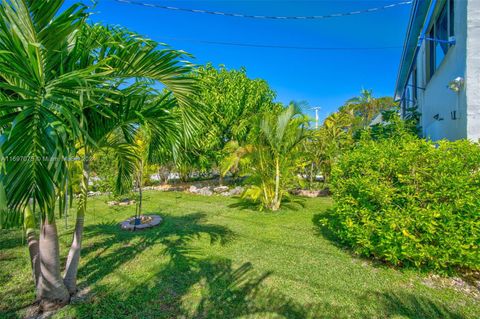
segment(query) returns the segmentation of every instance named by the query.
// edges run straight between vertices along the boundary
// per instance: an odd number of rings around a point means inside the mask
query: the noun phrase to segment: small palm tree
[[[132,148],[136,155],[134,178],[136,186],[139,192],[139,200],[137,206],[136,217],[142,214],[142,208],[143,194],[142,189],[144,185],[144,174],[148,165],[163,163],[169,160],[175,161],[177,158],[176,154],[181,143],[184,130],[190,131],[192,128],[185,125],[175,111],[178,110],[176,102],[170,94],[159,94],[148,100],[142,100],[137,113],[142,115],[136,124],[132,137],[134,141]],[[118,188],[117,191],[123,191]]]
[[[250,181],[254,184],[244,192],[244,198],[250,198],[256,200],[261,200],[263,207],[273,211],[279,210],[282,200],[288,193],[288,187],[292,180],[296,178],[297,158],[298,151],[301,143],[307,136],[307,132],[308,118],[302,114],[299,107],[296,104],[292,103],[278,114],[266,113],[260,122],[257,138],[253,142],[253,151],[250,153],[252,158],[249,162],[252,164],[249,170],[251,174]]]

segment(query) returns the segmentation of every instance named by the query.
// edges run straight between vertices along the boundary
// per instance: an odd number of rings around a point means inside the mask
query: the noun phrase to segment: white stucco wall
[[[469,139],[476,141],[480,140],[480,0],[468,0],[467,29],[466,54],[467,66],[465,78],[466,82],[467,112],[467,135]],[[467,2],[465,1],[457,1],[460,2]]]
[[[417,59],[418,85],[425,88],[425,90],[418,90],[418,102],[420,111],[422,115],[421,120],[421,124],[424,137],[434,140],[446,139],[455,140],[467,137],[467,117],[470,116],[467,106],[467,97],[465,89],[457,94],[446,87],[451,81],[457,77],[466,77],[467,21],[467,2],[476,2],[475,5],[480,4],[480,0],[469,0],[467,1],[455,1],[455,28],[456,44],[450,48],[441,64],[427,84],[426,73],[426,41],[423,41]],[[458,115],[456,120],[452,119],[451,112],[456,110]],[[444,120],[438,120],[434,118],[438,114],[439,118]],[[480,52],[478,50],[477,57]]]

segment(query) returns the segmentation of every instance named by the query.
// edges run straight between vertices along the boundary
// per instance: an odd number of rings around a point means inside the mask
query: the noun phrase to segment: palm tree
[[[8,210],[26,212],[30,209],[40,220],[40,237],[36,249],[29,250],[39,256],[31,256],[35,278],[38,298],[43,306],[66,304],[69,299],[69,291],[73,292],[79,260],[88,187],[88,157],[99,144],[99,140],[112,138],[109,128],[95,125],[116,119],[125,136],[134,128],[133,122],[124,122],[110,107],[122,104],[123,88],[134,79],[152,84],[156,81],[163,83],[181,105],[188,102],[192,82],[187,75],[191,68],[179,60],[185,54],[171,49],[157,50],[158,44],[121,28],[109,28],[98,25],[91,26],[86,23],[88,15],[86,6],[75,4],[60,12],[63,0],[40,1],[36,0],[11,0],[0,3],[0,147],[6,160],[0,175],[0,182],[5,190]],[[60,271],[58,238],[54,214],[59,195],[66,191],[69,166],[65,159],[74,154],[78,154],[80,149],[84,153],[82,185],[73,240],[67,261],[65,284]],[[94,126],[104,133],[92,133]],[[36,237],[31,235],[34,249]],[[118,142],[118,148],[127,146]]]
[[[251,153],[252,159],[249,161],[252,165],[250,169],[252,173],[250,179],[254,185],[245,191],[244,197],[255,199],[261,199],[264,207],[270,210],[275,211],[279,209],[283,198],[287,193],[287,189],[288,185],[296,175],[295,169],[297,164],[297,156],[300,144],[307,136],[307,130],[308,118],[302,114],[299,107],[296,104],[292,103],[279,113],[266,113],[260,122],[258,136],[253,142],[253,150]]]
[[[136,168],[144,166],[138,164],[144,160],[145,155],[138,152],[137,137],[142,130],[148,130],[152,137],[150,141],[153,149],[169,145],[171,150],[179,140],[179,134],[182,128],[191,129],[188,125],[183,127],[175,109],[178,105],[176,100],[169,94],[162,94],[151,89],[143,83],[138,83],[132,87],[120,90],[120,99],[110,98],[113,102],[104,109],[112,114],[104,116],[86,110],[85,115],[87,125],[85,127],[87,134],[77,144],[79,148],[76,153],[84,156],[82,178],[77,209],[75,230],[72,244],[68,256],[65,270],[64,281],[70,293],[75,293],[77,273],[80,256],[84,217],[86,212],[90,171],[89,161],[95,154],[109,149],[115,154],[117,162],[117,170],[116,193],[122,193],[132,188],[131,177]],[[148,152],[145,156],[151,156]]]
[[[349,99],[344,106],[340,108],[340,111],[349,112],[355,117],[355,129],[361,129],[367,127],[371,122],[375,116],[379,114],[381,111],[389,109],[396,105],[391,97],[374,98],[372,90],[362,89],[360,96]]]
[[[192,128],[185,125],[175,113],[176,107],[176,101],[171,98],[171,94],[158,95],[148,100],[142,99],[136,103],[138,109],[133,106],[127,108],[135,114],[141,115],[135,125],[135,129],[131,138],[135,141],[132,150],[136,155],[136,159],[134,177],[139,194],[137,208],[136,217],[142,215],[142,206],[143,194],[142,189],[144,185],[144,173],[148,165],[163,163],[169,160],[177,161],[177,154],[183,131],[182,129],[191,130]],[[120,175],[116,185],[123,185],[120,181]],[[117,186],[117,192],[122,190]]]

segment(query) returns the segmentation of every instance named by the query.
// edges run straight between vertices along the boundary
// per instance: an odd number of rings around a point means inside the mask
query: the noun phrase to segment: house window
[[[402,100],[401,98],[400,106],[403,118],[413,109],[416,109],[418,106],[417,100],[418,96],[418,88],[417,67],[415,64],[409,76],[404,92]]]
[[[418,87],[417,72],[417,68],[415,67],[412,72],[412,99],[414,102],[413,108],[417,106],[418,90],[417,92]]]
[[[429,80],[440,66],[446,55],[451,45],[448,42],[450,37],[454,35],[454,0],[449,0],[444,3],[442,8],[434,20],[427,35],[428,40],[426,41],[427,75],[427,80]]]
[[[413,102],[413,93],[412,95],[413,90],[412,77],[412,72],[411,74],[408,81],[406,93],[405,97],[406,101],[406,107],[407,109],[411,107]]]
[[[435,24],[434,32],[436,40],[444,41],[448,41],[449,36],[448,35],[448,30],[449,22],[448,24],[447,6],[445,5],[440,14],[438,19]],[[449,44],[446,42],[434,42],[435,50],[435,70],[439,67],[449,49]]]
[[[454,36],[454,0],[449,0],[449,34],[450,36]]]

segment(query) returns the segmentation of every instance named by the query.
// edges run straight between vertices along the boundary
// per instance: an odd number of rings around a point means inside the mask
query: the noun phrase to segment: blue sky
[[[246,67],[249,78],[264,78],[277,93],[279,101],[287,103],[292,100],[305,101],[311,106],[322,106],[321,117],[333,112],[346,100],[358,94],[362,87],[373,90],[376,96],[392,96],[411,5],[405,5],[378,12],[323,20],[259,20],[171,11],[119,3],[113,0],[99,0],[91,19],[96,22],[122,25],[158,41],[165,42],[177,49],[182,49],[194,55],[194,63],[200,64],[211,62],[215,65],[223,64],[228,68]],[[323,1],[241,1],[225,0],[221,1],[143,0],[145,2],[187,8],[261,15],[320,15],[360,10],[398,2],[398,0],[370,1],[333,0]],[[214,45],[197,42],[198,40],[284,46],[353,48],[392,47],[398,48],[379,50],[305,50]],[[67,4],[76,1],[67,0]]]

